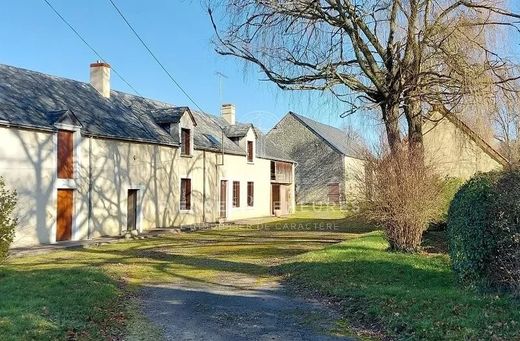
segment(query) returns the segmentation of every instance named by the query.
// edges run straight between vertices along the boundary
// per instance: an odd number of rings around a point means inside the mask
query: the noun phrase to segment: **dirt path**
[[[162,329],[167,340],[316,340],[354,340],[348,338],[336,336],[331,332],[337,315],[317,303],[291,297],[285,294],[283,289],[273,282],[252,288],[246,288],[247,278],[232,280],[233,285],[223,285],[188,281],[180,284],[145,286],[141,292],[143,312],[150,320]]]

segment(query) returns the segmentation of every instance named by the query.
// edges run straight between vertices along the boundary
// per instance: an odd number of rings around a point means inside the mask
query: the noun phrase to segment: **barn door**
[[[340,188],[339,183],[329,183],[328,186],[328,198],[329,204],[339,204],[340,202]]]
[[[57,222],[56,237],[56,241],[62,241],[71,240],[72,232],[73,210],[73,190],[67,189],[57,189]]]

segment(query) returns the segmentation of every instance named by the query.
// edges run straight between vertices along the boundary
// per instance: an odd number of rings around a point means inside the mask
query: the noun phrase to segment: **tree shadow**
[[[102,334],[109,331],[113,326],[110,321],[114,313],[113,308],[117,307],[118,293],[117,283],[107,275],[91,267],[85,267],[56,269],[22,270],[4,267],[0,267],[0,339],[62,339],[80,336],[86,339],[98,339],[110,336]]]

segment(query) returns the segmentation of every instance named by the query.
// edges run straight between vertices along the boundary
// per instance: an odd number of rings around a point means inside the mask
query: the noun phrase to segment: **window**
[[[240,182],[236,181],[234,181],[233,184],[233,207],[240,207]]]
[[[240,141],[240,137],[231,137],[230,139],[236,144],[238,145]]]
[[[181,155],[187,156],[191,155],[191,133],[190,129],[182,128],[181,131]]]
[[[169,123],[159,123],[159,126],[167,132],[170,133],[171,124]]]
[[[57,177],[63,179],[73,179],[73,167],[74,169],[73,160],[73,132],[67,131],[58,131],[57,138]]]
[[[247,204],[249,207],[253,207],[254,205],[254,182],[248,182],[247,185]]]
[[[191,210],[191,179],[188,179],[185,178],[181,179],[181,189],[180,208],[182,210]]]
[[[253,141],[247,141],[247,161],[249,162],[253,162],[254,155],[253,152]]]

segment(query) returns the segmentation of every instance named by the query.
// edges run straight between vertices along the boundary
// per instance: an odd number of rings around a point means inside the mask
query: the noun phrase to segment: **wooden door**
[[[58,189],[57,194],[57,222],[56,237],[56,241],[63,241],[70,240],[72,235],[73,208],[73,190],[67,189]]]
[[[339,204],[340,200],[340,190],[339,183],[329,183],[328,186],[328,199],[330,204]]]
[[[134,189],[130,189],[129,191],[128,189],[127,211],[127,230],[136,230],[137,228],[137,191],[139,190]]]
[[[220,218],[227,218],[227,180],[221,180],[220,185]]]
[[[280,185],[278,184],[272,184],[271,195],[272,202],[271,204],[272,212],[273,216],[275,214],[275,210],[279,210],[280,208]]]

